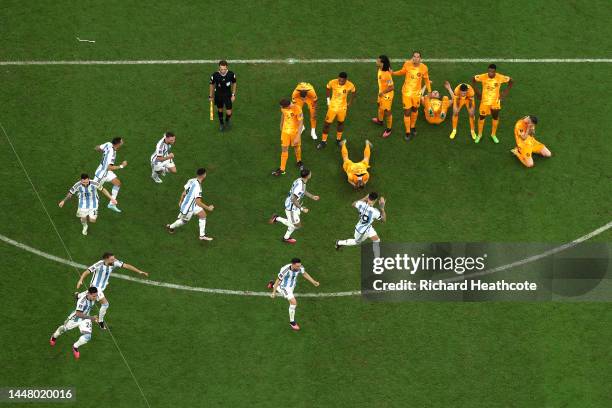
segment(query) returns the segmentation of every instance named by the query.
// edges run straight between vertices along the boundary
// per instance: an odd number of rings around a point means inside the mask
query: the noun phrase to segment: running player
[[[171,153],[171,149],[175,142],[176,137],[174,133],[170,132],[165,132],[162,138],[158,141],[155,152],[152,155],[150,159],[152,171],[152,179],[157,183],[162,183],[160,176],[164,176],[169,172],[175,174],[177,172],[174,160],[174,153]]]
[[[293,258],[290,264],[284,265],[281,269],[273,285],[271,280],[267,286],[272,289],[271,298],[275,298],[276,294],[279,293],[289,301],[289,323],[291,328],[297,331],[301,328],[295,320],[295,314],[297,306],[297,302],[293,292],[297,283],[297,278],[300,274],[314,286],[317,287],[321,284],[312,278],[305,270],[299,258]]]
[[[79,328],[81,335],[77,341],[73,344],[72,349],[75,359],[80,359],[80,354],[79,347],[87,343],[91,340],[92,330],[92,322],[98,322],[98,316],[91,316],[90,313],[98,297],[98,291],[96,287],[90,287],[88,290],[77,294],[76,308],[67,318],[62,325],[59,326],[50,338],[49,342],[52,347],[56,345],[57,338],[67,331],[71,330],[77,327]]]
[[[354,100],[356,93],[356,89],[353,83],[347,80],[347,72],[340,72],[337,79],[330,80],[326,87],[326,99],[328,108],[325,119],[322,135],[322,141],[317,145],[317,149],[321,149],[326,146],[329,129],[332,122],[337,119],[337,126],[336,141],[339,146],[342,136],[347,110]]]
[[[167,230],[172,235],[176,229],[184,225],[191,219],[194,214],[198,217],[199,231],[199,239],[205,241],[212,241],[213,238],[205,234],[207,215],[206,211],[211,212],[214,210],[214,205],[206,205],[202,200],[202,184],[206,177],[206,171],[203,167],[196,171],[196,177],[188,180],[184,187],[179,203],[180,210],[177,219],[174,223],[165,225]]]
[[[475,94],[474,89],[470,85],[463,83],[457,85],[453,91],[448,81],[445,81],[445,87],[451,95],[453,103],[453,108],[452,125],[453,129],[450,135],[450,139],[454,139],[456,135],[456,131],[458,122],[458,115],[464,105],[468,111],[470,128],[472,139],[475,140],[477,136],[474,129],[475,115],[475,100],[474,98]]]
[[[491,137],[494,143],[499,143],[496,132],[499,122],[499,113],[501,109],[501,102],[507,95],[513,84],[513,79],[507,76],[497,73],[495,64],[490,64],[487,73],[474,76],[472,81],[477,97],[481,99],[479,109],[478,132],[475,143],[480,141],[484,127],[485,117],[490,114],[492,118],[492,126]],[[501,84],[507,83],[507,86],[502,94],[500,95]],[[477,82],[482,82],[482,91],[475,86]]]
[[[374,257],[380,257],[380,239],[372,225],[375,220],[386,221],[385,202],[384,197],[380,197],[379,204],[379,209],[375,208],[374,205],[378,198],[377,192],[371,192],[360,200],[353,202],[352,206],[356,208],[359,212],[359,219],[355,228],[354,239],[338,240],[335,245],[337,251],[343,246],[348,246],[359,245],[364,242],[367,238],[371,239],[373,243]]]
[[[309,83],[305,82],[300,82],[293,91],[292,96],[292,103],[298,106],[302,110],[305,103],[309,108],[311,131],[311,136],[313,140],[317,140],[316,129],[317,121],[316,117],[317,113],[317,96],[313,86]],[[300,134],[303,132],[304,128],[301,129]]]
[[[448,108],[450,104],[449,99],[446,95],[441,99],[439,91],[435,90],[428,94],[424,93],[426,87],[424,86],[421,91],[421,102],[424,108],[424,116],[428,123],[437,125],[443,122],[447,115]]]
[[[147,277],[148,273],[143,271],[131,265],[116,259],[112,253],[108,252],[103,254],[102,259],[92,265],[81,274],[76,286],[77,290],[81,287],[86,276],[93,273],[89,287],[95,287],[97,291],[97,300],[101,303],[98,322],[101,329],[106,329],[106,326],[104,322],[104,317],[109,307],[109,303],[103,291],[105,290],[108,285],[110,276],[115,268],[123,268]]]
[[[527,167],[530,168],[534,166],[532,155],[534,153],[538,154],[544,157],[551,157],[552,155],[551,151],[542,143],[535,139],[535,127],[538,122],[538,118],[533,115],[529,115],[522,118],[517,121],[514,128],[514,132],[516,143],[516,147],[510,151]]]
[[[116,200],[121,186],[121,182],[114,172],[115,170],[122,169],[128,165],[127,161],[123,161],[119,166],[115,165],[116,153],[121,147],[123,144],[123,139],[120,137],[114,137],[111,142],[107,142],[95,147],[95,150],[102,153],[102,159],[95,173],[94,181],[95,181],[102,185],[107,182],[111,182],[113,184],[111,197]],[[119,213],[122,211],[112,202],[108,204],[107,208]]]
[[[82,235],[88,235],[88,222],[95,223],[97,219],[99,201],[98,190],[102,191],[105,196],[109,199],[111,204],[116,205],[117,203],[116,199],[112,198],[111,194],[97,182],[91,180],[87,174],[83,173],[80,180],[73,185],[68,192],[65,198],[61,200],[58,205],[62,209],[66,201],[70,199],[74,194],[77,194],[79,199],[76,215],[80,219],[82,226]]]
[[[422,80],[424,79],[428,93],[431,93],[431,82],[429,78],[428,69],[426,65],[421,62],[421,53],[418,51],[414,51],[411,60],[405,62],[401,70],[392,73],[395,75],[405,75],[405,80],[402,89],[402,98],[404,113],[404,122],[406,131],[405,140],[408,141],[417,135],[416,130],[416,123],[418,116],[418,111],[421,101],[421,94]]]
[[[307,169],[302,169],[300,173],[300,177],[293,182],[290,190],[285,202],[285,213],[287,218],[284,218],[274,213],[269,220],[270,225],[271,224],[279,222],[288,227],[284,237],[280,240],[286,243],[293,244],[297,242],[291,235],[294,231],[302,226],[300,218],[301,212],[308,213],[310,210],[302,205],[302,200],[304,196],[317,201],[321,198],[306,191],[306,185],[312,175],[311,171]]]
[[[341,141],[341,153],[343,161],[343,170],[347,173],[348,182],[356,188],[363,188],[368,181],[370,176],[368,171],[369,165],[371,148],[373,147],[372,143],[368,140],[365,141],[364,156],[362,161],[356,163],[350,160],[347,148],[346,147],[346,140]]]
[[[376,65],[378,69],[377,73],[378,83],[378,91],[377,104],[378,108],[376,117],[371,120],[382,127],[384,118],[386,121],[386,127],[381,137],[386,138],[390,136],[392,129],[392,121],[393,121],[391,108],[394,94],[394,86],[391,73],[390,60],[386,55],[380,55],[376,61]]]
[[[280,128],[281,132],[281,158],[280,167],[271,174],[275,176],[284,175],[288,158],[288,149],[290,145],[293,146],[296,158],[296,164],[300,169],[304,167],[301,157],[301,135],[303,128],[303,115],[301,107],[296,104],[292,104],[286,99],[280,100],[281,112]]]

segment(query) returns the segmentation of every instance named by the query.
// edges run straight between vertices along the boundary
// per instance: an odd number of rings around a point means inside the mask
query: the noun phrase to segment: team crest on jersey
[[[341,92],[345,94],[347,92],[346,89],[345,89]]]
[[[422,74],[419,72],[417,73],[417,77],[421,77]]]

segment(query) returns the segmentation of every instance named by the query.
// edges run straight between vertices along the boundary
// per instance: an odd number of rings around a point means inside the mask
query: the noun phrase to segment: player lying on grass
[[[371,120],[382,127],[383,123],[383,120],[386,120],[386,127],[382,135],[383,139],[389,137],[392,131],[392,124],[393,120],[392,115],[392,104],[394,93],[394,86],[391,72],[390,59],[385,55],[380,55],[376,61],[376,65],[378,69],[377,74],[378,85],[377,108],[377,116]]]
[[[490,114],[492,118],[492,124],[491,137],[494,143],[500,143],[496,136],[496,132],[499,122],[499,113],[501,109],[501,102],[507,95],[513,84],[513,79],[507,76],[497,73],[495,64],[490,64],[487,73],[474,76],[472,81],[477,97],[481,99],[479,109],[478,132],[475,143],[480,141],[484,127],[485,117]],[[501,85],[505,83],[509,84],[500,96]],[[477,82],[482,82],[482,91],[475,86]]]
[[[302,169],[300,175],[301,177],[295,180],[292,185],[284,204],[285,206],[285,210],[286,218],[273,214],[269,220],[270,225],[271,224],[279,222],[288,227],[284,237],[280,240],[286,243],[293,244],[297,242],[291,235],[294,231],[302,226],[300,218],[301,212],[308,213],[310,210],[302,205],[302,201],[304,196],[317,201],[321,198],[306,191],[306,185],[312,176],[311,170],[306,169]]]
[[[102,185],[95,181],[92,181],[87,174],[83,173],[80,180],[72,186],[64,199],[59,202],[59,207],[62,208],[67,200],[68,200],[75,194],[77,194],[79,200],[76,215],[80,220],[82,225],[82,235],[88,235],[88,222],[95,223],[97,219],[99,202],[98,190],[102,191],[105,196],[109,199],[111,204],[117,204],[117,202],[106,189],[102,187]]]
[[[424,116],[428,123],[433,124],[440,124],[445,120],[450,102],[447,96],[440,98],[440,94],[438,90],[434,90],[428,94],[425,94],[425,85],[421,90],[421,103],[423,104]]]
[[[281,118],[280,122],[281,140],[281,158],[280,167],[271,174],[275,176],[284,175],[288,158],[288,150],[289,146],[293,146],[296,158],[296,164],[299,168],[303,168],[303,164],[301,156],[301,133],[303,129],[303,114],[301,108],[296,104],[292,104],[286,98],[280,101]]]
[[[122,169],[128,165],[127,161],[123,161],[120,165],[115,165],[116,153],[122,146],[124,142],[121,137],[114,137],[111,142],[107,142],[98,146],[95,146],[95,150],[102,153],[102,159],[98,167],[95,172],[94,180],[103,186],[106,182],[110,182],[113,184],[111,197],[116,200],[121,186],[121,182],[114,172],[115,170]],[[106,207],[116,212],[122,212],[116,205],[111,202]]]
[[[317,95],[312,84],[305,82],[299,82],[292,93],[292,98],[291,102],[299,107],[301,112],[305,103],[308,107],[310,116],[311,134],[313,141],[317,139],[316,131],[317,121],[316,114],[317,116]],[[300,134],[303,132],[304,128],[302,127]]]
[[[516,147],[510,151],[528,168],[535,166],[532,156],[533,153],[538,154],[544,157],[551,157],[552,155],[551,151],[542,143],[535,139],[535,127],[538,122],[537,116],[529,115],[518,120],[515,125],[514,131]]]
[[[368,140],[365,141],[364,156],[363,160],[359,162],[354,162],[349,159],[349,154],[346,145],[346,140],[341,141],[341,153],[343,161],[343,169],[347,175],[348,182],[356,188],[363,188],[368,181],[370,176],[368,171],[371,151],[372,143]]]
[[[379,204],[379,209],[375,208],[374,205],[378,198],[377,192],[371,192],[360,200],[353,202],[352,206],[356,208],[359,212],[359,219],[356,225],[353,239],[340,240],[336,241],[335,247],[337,251],[343,246],[349,246],[360,245],[368,238],[372,239],[373,244],[374,257],[380,257],[380,239],[372,225],[375,220],[386,221],[385,202],[384,197],[380,197]]]
[[[98,322],[98,316],[90,316],[90,312],[98,298],[98,292],[96,287],[90,287],[87,291],[81,292],[77,296],[76,308],[67,318],[62,325],[60,325],[52,335],[49,342],[52,347],[56,345],[57,338],[67,331],[69,331],[77,327],[79,328],[81,335],[77,341],[73,344],[72,349],[75,359],[80,359],[79,347],[85,344],[91,340],[92,330],[92,322]]]
[[[289,301],[289,324],[293,330],[300,330],[300,327],[295,320],[295,314],[297,306],[297,301],[293,293],[297,283],[297,278],[300,274],[317,288],[321,284],[312,278],[305,270],[299,258],[293,258],[290,264],[284,265],[281,269],[275,281],[270,281],[267,287],[272,289],[271,298],[275,298],[276,294],[279,293]]]
[[[174,160],[174,155],[171,151],[176,139],[175,133],[170,132],[165,132],[162,138],[157,143],[155,152],[151,156],[150,160],[152,172],[151,177],[157,183],[162,183],[160,176],[165,176],[168,172],[176,174],[177,170]]]
[[[348,76],[346,72],[340,72],[337,79],[330,80],[326,87],[326,97],[328,108],[325,119],[322,135],[322,140],[317,146],[317,150],[326,147],[329,129],[333,121],[337,119],[336,136],[336,142],[339,144],[342,139],[344,124],[348,108],[354,101],[356,93],[356,89],[353,83],[347,79]]]
[[[81,274],[76,286],[77,290],[81,287],[86,276],[93,273],[89,287],[95,287],[97,291],[97,300],[101,303],[98,324],[103,331],[106,327],[104,322],[104,318],[109,306],[109,302],[105,296],[104,291],[109,283],[110,276],[115,268],[123,268],[147,277],[148,273],[141,270],[131,265],[116,259],[112,253],[108,252],[103,254],[102,259],[93,264]]]
[[[166,229],[170,234],[174,234],[176,229],[186,224],[191,219],[194,214],[198,217],[199,231],[199,239],[205,241],[213,241],[212,237],[206,235],[205,231],[206,227],[207,215],[206,211],[211,212],[214,210],[214,205],[206,205],[202,200],[202,184],[206,177],[206,171],[203,167],[196,171],[196,177],[188,180],[184,187],[179,203],[179,207],[180,211],[178,215],[177,219],[174,223],[166,225]]]
[[[477,136],[474,129],[475,117],[475,92],[471,85],[463,83],[457,85],[453,91],[448,81],[445,81],[445,87],[451,95],[453,103],[452,127],[453,129],[449,137],[451,139],[455,139],[459,113],[464,105],[468,112],[471,135],[473,140],[475,140]]]

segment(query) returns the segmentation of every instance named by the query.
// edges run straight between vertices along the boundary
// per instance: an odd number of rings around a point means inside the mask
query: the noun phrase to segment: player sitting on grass
[[[510,151],[528,168],[535,166],[532,156],[532,152],[538,154],[544,157],[551,157],[552,155],[551,151],[542,143],[535,139],[535,127],[538,122],[537,116],[529,115],[518,120],[515,125],[514,131],[516,143],[517,146]]]
[[[369,140],[366,140],[365,144],[363,161],[357,162],[350,161],[345,139],[341,143],[341,153],[343,161],[343,169],[347,175],[348,182],[356,188],[363,188],[368,181],[370,176],[368,171],[370,158],[371,149],[373,146]]]
[[[447,115],[448,108],[450,104],[449,99],[446,95],[441,99],[439,91],[435,90],[428,94],[424,94],[425,88],[424,86],[421,91],[421,102],[423,106],[425,119],[431,124],[439,124],[443,122]]]

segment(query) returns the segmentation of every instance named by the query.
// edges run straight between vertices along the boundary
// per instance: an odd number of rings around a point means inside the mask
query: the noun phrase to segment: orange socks
[[[453,115],[452,118],[452,126],[453,130],[456,130],[458,122],[458,115]],[[473,122],[471,118],[470,119],[473,130]]]
[[[378,109],[377,114],[377,118],[379,122],[381,122],[383,121],[384,113],[383,109],[379,108]]]
[[[492,135],[496,135],[496,131],[498,126],[499,120],[500,119],[492,119]]]
[[[327,141],[328,135],[327,133],[322,133],[322,141],[325,142]]]
[[[288,151],[285,151],[281,152],[281,158],[280,169],[283,171],[285,171],[288,158]]]
[[[301,144],[294,146],[294,150],[296,158],[296,162],[297,160],[298,162],[302,160],[301,153]]]
[[[386,119],[387,124],[387,128],[390,129],[392,128],[393,119],[391,114],[390,113],[387,117],[387,121]]]
[[[341,140],[342,138],[343,132],[337,132],[336,136],[337,140]]]
[[[469,120],[470,126],[471,131],[474,131],[474,118],[471,116],[469,116]],[[453,126],[455,126],[454,124]]]
[[[415,128],[418,116],[418,111],[414,112],[412,112],[410,113],[411,121],[411,128]]]
[[[478,135],[482,135],[485,120],[483,119],[479,119],[478,122]]]
[[[406,133],[408,133],[410,132],[411,118],[412,117],[408,116],[404,115],[403,118],[406,131]]]

